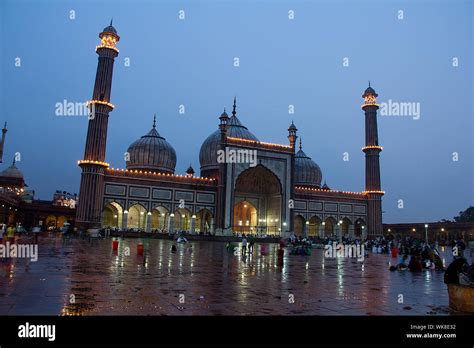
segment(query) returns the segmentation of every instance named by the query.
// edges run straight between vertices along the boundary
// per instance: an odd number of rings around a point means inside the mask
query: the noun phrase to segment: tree
[[[474,206],[471,206],[464,211],[459,212],[459,216],[454,217],[454,220],[457,222],[474,222]]]

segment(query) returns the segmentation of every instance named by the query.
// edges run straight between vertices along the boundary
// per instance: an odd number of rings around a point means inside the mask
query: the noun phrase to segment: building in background
[[[0,223],[7,224],[21,225],[27,229],[39,225],[46,229],[54,229],[62,227],[65,221],[74,222],[75,216],[75,203],[69,202],[74,198],[64,194],[64,201],[70,205],[58,205],[56,200],[51,201],[39,200],[34,200],[34,190],[28,189],[23,174],[17,166],[17,164],[14,159],[12,164],[0,172]],[[5,135],[7,131],[5,122],[5,126],[2,131],[2,138],[0,144],[0,156],[3,156],[3,152],[5,143]]]
[[[114,59],[118,56],[117,44],[120,38],[111,22],[99,35],[101,40],[95,51],[99,57],[92,99],[89,104],[95,116],[89,120],[84,157],[78,163],[82,170],[76,225],[82,230],[104,226],[141,229],[148,231],[157,229],[211,232],[220,235],[229,235],[233,233],[256,233],[287,236],[292,233],[307,236],[345,236],[374,237],[383,234],[382,221],[379,153],[383,148],[378,144],[376,91],[369,85],[363,94],[366,132],[366,145],[363,149],[366,156],[366,182],[364,192],[350,192],[331,189],[325,184],[321,186],[322,170],[303,150],[301,140],[297,149],[297,128],[292,122],[288,130],[289,144],[274,144],[261,141],[243,125],[237,116],[236,100],[234,99],[231,117],[224,111],[219,117],[216,131],[207,137],[202,144],[199,156],[201,176],[195,176],[191,166],[183,176],[175,174],[177,155],[172,146],[158,131],[155,118],[150,131],[129,146],[126,169],[111,169],[105,158],[109,113],[115,108],[111,102],[111,91]]]

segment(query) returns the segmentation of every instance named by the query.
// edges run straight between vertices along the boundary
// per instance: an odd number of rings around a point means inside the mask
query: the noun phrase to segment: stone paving
[[[311,256],[289,255],[289,249],[285,250],[283,267],[277,266],[277,244],[267,244],[269,255],[260,255],[260,245],[256,245],[252,256],[243,257],[226,251],[224,243],[196,241],[177,245],[179,251],[171,253],[172,240],[144,240],[145,256],[137,256],[137,239],[121,240],[118,252],[113,252],[111,239],[91,241],[74,239],[66,240],[53,236],[40,238],[38,262],[21,259],[0,260],[0,315],[443,315],[452,314],[448,307],[448,295],[441,271],[426,271],[418,273],[388,271],[389,263],[395,261],[388,255],[371,255],[362,262],[345,258],[328,259],[323,257],[323,250],[316,249]],[[403,303],[398,303],[399,295],[403,295]],[[446,252],[446,266],[451,261]],[[127,246],[131,252],[127,257]]]

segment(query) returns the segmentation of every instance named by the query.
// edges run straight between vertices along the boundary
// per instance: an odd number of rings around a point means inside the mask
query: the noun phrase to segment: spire
[[[368,82],[368,86],[371,87],[370,80]]]
[[[300,136],[299,143],[299,150],[302,150],[302,139]]]
[[[112,17],[110,22],[110,26],[112,26],[113,22],[113,17]]]
[[[235,118],[236,114],[236,98],[234,95],[234,99],[233,108],[232,114]]]
[[[153,128],[156,128],[156,112],[154,115],[153,124]]]
[[[5,130],[7,126],[7,122],[5,121],[4,128]]]

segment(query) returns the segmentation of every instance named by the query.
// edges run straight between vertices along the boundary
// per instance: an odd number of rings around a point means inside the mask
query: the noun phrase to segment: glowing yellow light
[[[366,146],[362,148],[362,152],[363,151],[367,149],[376,149],[383,150],[383,147],[382,146],[372,145],[368,145],[370,146]]]
[[[247,139],[235,137],[227,137],[227,140],[231,142],[251,143],[251,144],[256,146],[261,145],[266,146],[277,147],[289,150],[293,148],[289,145],[285,145],[267,142],[258,141]]]
[[[109,167],[109,163],[104,162],[100,161],[90,160],[79,160],[78,163],[78,165],[87,164],[91,164],[98,165],[106,167]]]
[[[105,105],[111,108],[112,109],[114,109],[115,106],[114,105],[110,103],[105,101],[95,100],[91,100],[87,102],[87,105],[92,104],[96,104]]]
[[[385,194],[385,192],[380,190],[366,190],[368,191],[363,191],[364,194],[383,194],[381,195]]]

